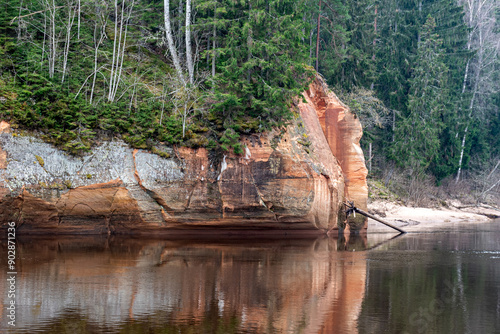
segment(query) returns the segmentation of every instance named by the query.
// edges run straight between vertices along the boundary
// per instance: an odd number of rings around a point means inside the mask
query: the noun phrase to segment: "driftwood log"
[[[407,232],[385,221],[366,212],[360,209],[355,207],[353,202],[351,201],[347,201],[345,205],[346,205],[346,215],[348,216],[352,213],[356,212],[361,214],[367,217],[377,221],[400,232],[401,233],[407,233]]]

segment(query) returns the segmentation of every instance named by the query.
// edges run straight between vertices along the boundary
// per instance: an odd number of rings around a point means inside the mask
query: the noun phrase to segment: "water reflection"
[[[366,248],[366,237],[321,238],[316,240],[228,240],[221,242],[182,240],[175,241],[93,237],[89,238],[25,239],[18,242],[17,333],[118,333],[180,333],[355,333],[365,289],[366,269],[365,252],[352,252]],[[7,301],[5,287],[0,286],[1,310]],[[6,328],[5,317],[2,313],[2,328]],[[5,273],[1,272],[0,279],[5,281]]]
[[[16,333],[350,333],[500,333],[500,221],[495,223],[471,226],[442,233],[412,233],[393,239],[395,234],[381,234],[355,238],[351,237],[310,239],[190,240],[154,240],[142,238],[79,238],[69,237],[20,239],[18,244],[17,321]],[[6,332],[7,286],[0,283],[0,332]],[[6,268],[6,257],[1,257],[0,268]],[[6,271],[0,271],[0,280],[6,282]],[[6,245],[3,241],[1,253],[6,254]]]
[[[366,292],[358,322],[358,333],[500,333],[500,221],[475,227],[470,225],[466,228],[442,233],[409,234],[385,244],[367,253],[367,273]]]

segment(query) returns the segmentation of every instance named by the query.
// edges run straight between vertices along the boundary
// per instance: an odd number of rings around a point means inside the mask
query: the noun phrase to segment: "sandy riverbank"
[[[426,232],[451,230],[465,226],[491,222],[495,219],[500,218],[500,211],[496,209],[484,206],[474,207],[466,207],[458,202],[449,202],[447,207],[435,208],[429,208],[407,207],[391,202],[377,200],[369,203],[368,208],[370,213],[408,232]],[[386,226],[371,219],[368,220],[368,233],[389,232],[394,230]]]

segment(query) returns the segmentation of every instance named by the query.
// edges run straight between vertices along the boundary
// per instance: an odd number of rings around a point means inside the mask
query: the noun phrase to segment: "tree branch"
[[[59,6],[57,7],[56,7],[48,9],[38,11],[28,14],[20,16],[17,16],[13,18],[10,22],[10,25],[12,25],[16,19],[19,19],[31,16],[48,11],[49,10],[53,10],[63,8],[67,6]]]

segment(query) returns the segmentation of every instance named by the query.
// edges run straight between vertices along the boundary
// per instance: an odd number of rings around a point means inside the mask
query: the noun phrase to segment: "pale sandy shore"
[[[380,201],[374,201],[368,205],[368,211],[375,216],[408,232],[427,232],[446,231],[470,227],[485,223],[497,221],[500,225],[500,211],[494,208],[485,206],[474,207],[470,206],[464,206],[457,202],[448,202],[448,207],[436,208],[429,208],[407,207],[390,202]],[[368,233],[376,233],[395,232],[395,230],[371,219],[368,219]]]

